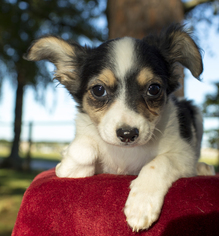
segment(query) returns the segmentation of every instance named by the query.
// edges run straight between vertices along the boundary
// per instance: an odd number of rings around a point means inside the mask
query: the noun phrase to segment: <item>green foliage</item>
[[[102,31],[100,34],[94,25],[95,20],[104,12],[101,12],[100,5],[97,0],[90,1],[86,0],[76,1],[78,0],[0,0],[0,36],[0,84],[5,77],[12,78],[13,83],[17,84],[17,72],[22,71],[24,79],[23,83],[26,85],[31,85],[36,89],[43,89],[51,81],[51,77],[48,72],[44,63],[31,63],[22,59],[22,55],[26,52],[27,48],[33,40],[45,34],[53,34],[62,36],[65,39],[72,39],[78,41],[79,37],[86,37],[92,40],[95,39],[103,40],[106,35]]]
[[[207,117],[215,117],[219,119],[219,82],[218,82],[216,83],[215,84],[216,88],[216,92],[215,93],[206,95],[206,97],[203,106],[203,114]],[[219,130],[217,129],[210,129],[212,130],[207,130],[206,133],[208,134],[209,138],[208,140],[209,144],[212,148],[219,149]]]
[[[208,134],[208,142],[210,146],[211,147],[215,149],[219,149],[219,129],[211,129],[204,132]]]
[[[215,84],[216,88],[216,92],[215,93],[206,95],[206,96],[203,106],[204,104],[203,114],[204,112],[205,116],[210,117],[219,117],[219,82],[218,82],[216,83]]]

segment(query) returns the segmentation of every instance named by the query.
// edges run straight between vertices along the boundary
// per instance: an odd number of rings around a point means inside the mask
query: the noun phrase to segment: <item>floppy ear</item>
[[[53,36],[45,36],[33,42],[27,52],[23,57],[25,59],[30,61],[34,61],[47,60],[51,62],[55,65],[57,69],[53,79],[59,80],[61,84],[62,84],[69,90],[72,95],[76,92],[80,84],[79,75],[79,61],[82,62],[79,58],[84,52],[84,48],[77,44],[71,44],[64,40],[60,38]]]
[[[183,27],[178,24],[172,24],[166,31],[161,34],[159,42],[159,47],[161,51],[161,52],[170,65],[175,65],[173,64],[179,63],[181,64],[190,70],[193,76],[198,79],[203,70],[202,57],[199,48],[189,34],[183,28]]]

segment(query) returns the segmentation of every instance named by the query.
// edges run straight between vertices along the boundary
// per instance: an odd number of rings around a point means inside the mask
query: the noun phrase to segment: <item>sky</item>
[[[53,82],[45,91],[45,106],[35,100],[35,93],[33,89],[29,88],[25,90],[23,112],[23,120],[24,124],[22,128],[21,140],[28,140],[28,126],[29,122],[34,122],[32,135],[33,141],[53,141],[70,142],[73,140],[75,131],[74,120],[77,112],[74,101],[62,85],[57,86],[57,83]],[[219,34],[215,26],[209,27],[206,32],[206,25],[202,24],[198,24],[197,31],[198,44],[203,50],[203,55],[204,71],[201,77],[202,81],[201,82],[195,79],[187,69],[185,72],[186,76],[185,81],[185,97],[194,100],[194,103],[202,107],[206,94],[217,92],[213,83],[214,82],[219,81]],[[13,126],[12,126],[14,115],[15,87],[10,84],[10,79],[4,80],[0,102],[0,139],[12,140],[13,136]],[[205,129],[219,126],[217,119],[205,119],[204,124]],[[88,41],[81,41],[81,45],[92,43]],[[50,65],[51,75],[54,67]],[[100,23],[104,28],[104,22]],[[203,139],[205,142],[207,137]]]

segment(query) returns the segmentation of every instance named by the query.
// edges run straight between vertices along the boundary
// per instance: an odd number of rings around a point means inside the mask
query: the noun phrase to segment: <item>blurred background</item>
[[[63,86],[52,80],[55,67],[50,62],[27,62],[22,57],[33,40],[45,34],[59,35],[64,39],[77,41],[82,45],[97,46],[107,39],[125,36],[129,36],[141,39],[151,32],[159,32],[165,27],[174,22],[184,23],[188,30],[193,32],[193,37],[202,49],[204,71],[201,77],[201,82],[195,79],[188,70],[184,70],[185,78],[181,81],[182,87],[178,94],[194,101],[204,113],[204,132],[201,160],[214,165],[218,171],[219,157],[219,38],[219,0],[213,0],[107,0],[4,0],[0,0],[0,235],[10,235],[13,227],[23,194],[36,174],[43,170],[54,167],[61,157],[60,153],[65,146],[74,139],[75,128],[74,119],[77,113],[76,104]]]

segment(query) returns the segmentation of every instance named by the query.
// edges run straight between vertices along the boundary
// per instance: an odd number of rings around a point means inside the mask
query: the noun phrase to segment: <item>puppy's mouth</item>
[[[119,146],[132,147],[138,146],[139,145],[137,141],[133,142],[126,141],[124,142],[120,142],[116,145]]]
[[[151,135],[149,134],[144,137],[145,138],[140,137],[134,138],[130,140],[129,139],[125,140],[118,140],[118,143],[116,145],[118,146],[133,147],[145,145],[147,143],[148,143],[151,138]]]
[[[105,135],[101,135],[102,139],[109,144],[122,147],[131,147],[140,146],[145,144],[150,140],[151,136],[150,132],[143,136],[141,134],[140,136],[140,131],[136,128],[120,128],[116,130],[116,135],[112,137]]]

